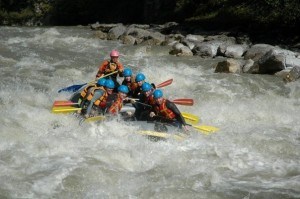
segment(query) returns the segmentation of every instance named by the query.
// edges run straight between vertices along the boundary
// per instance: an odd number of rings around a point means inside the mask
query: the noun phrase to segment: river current
[[[86,27],[48,27],[44,28],[12,27],[0,27],[0,198],[162,198],[245,199],[259,199],[300,198],[300,81],[285,84],[279,77],[264,75],[236,74],[214,74],[214,64],[225,58],[206,59],[198,57],[175,57],[168,54],[170,47],[152,46],[127,46],[115,41],[104,41],[94,38],[92,31]],[[157,84],[172,78],[174,83],[163,89],[165,97],[173,99],[180,98],[192,98],[196,103],[192,106],[178,106],[180,110],[199,116],[202,124],[218,127],[219,131],[209,136],[192,130],[191,136],[183,141],[171,140],[154,142],[136,133],[137,126],[116,119],[102,123],[85,123],[79,126],[78,119],[72,115],[51,113],[52,103],[56,100],[64,100],[70,97],[71,93],[57,93],[59,89],[75,84],[82,84],[93,80],[102,61],[107,58],[111,49],[118,49],[121,54],[120,60],[124,65],[132,68],[134,73],[142,72],[146,75],[147,81]]]

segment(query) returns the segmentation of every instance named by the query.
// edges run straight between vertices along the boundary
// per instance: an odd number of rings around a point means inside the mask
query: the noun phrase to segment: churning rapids
[[[214,64],[224,58],[206,59],[195,57],[175,57],[168,54],[170,47],[126,46],[114,41],[103,41],[93,38],[93,32],[86,27],[58,27],[38,28],[16,27],[0,27],[0,66],[1,74],[0,83],[0,198],[168,198],[251,199],[259,199],[300,198],[300,81],[286,84],[278,77],[265,75],[229,74],[214,74]],[[118,120],[113,120],[102,124],[96,123],[85,123],[79,127],[77,119],[71,115],[52,114],[50,110],[54,100],[64,100],[70,97],[71,93],[58,93],[58,89],[75,84],[82,84],[93,80],[100,64],[109,54],[112,49],[118,49],[121,53],[120,61],[126,66],[130,66],[134,72],[143,72],[149,82],[160,83],[173,77],[173,83],[164,89],[165,96],[172,99],[181,98],[193,98],[195,102],[193,107],[177,105],[180,110],[200,116],[201,124],[219,127],[221,131],[207,136],[193,131],[191,136],[183,141],[170,140],[155,142],[135,133],[137,127]]]

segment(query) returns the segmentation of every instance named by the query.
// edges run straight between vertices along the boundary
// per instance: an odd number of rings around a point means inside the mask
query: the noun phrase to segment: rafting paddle
[[[67,106],[78,105],[80,104],[75,102],[63,100],[61,101],[54,101],[53,106],[54,107],[63,106]]]
[[[190,113],[182,112],[181,113],[182,115],[185,119],[187,123],[195,125],[196,123],[197,125],[199,121],[199,117]]]
[[[51,111],[54,113],[69,113],[74,112],[80,110],[81,110],[81,108],[77,108],[72,106],[64,106],[62,107],[53,107]]]
[[[80,104],[75,102],[64,100],[56,100],[58,101],[54,101],[53,106],[54,107],[60,107],[71,106],[72,106]],[[182,105],[186,105],[189,106],[193,103],[193,99],[175,99],[170,102],[172,102],[176,104]],[[185,113],[187,117],[193,118],[191,119],[193,120],[197,120],[197,116],[192,116],[191,114],[187,113]],[[150,105],[140,102],[136,101],[136,102],[150,107]],[[139,99],[133,98],[127,98],[130,99],[137,100]],[[66,107],[68,108],[70,107]]]
[[[213,133],[219,130],[219,128],[211,126],[203,125],[193,125],[189,124],[190,126],[194,127],[194,128],[202,133],[206,134],[207,135],[211,133]]]
[[[157,85],[156,88],[161,88],[169,85],[172,84],[173,80],[174,79],[170,79],[168,80],[167,80]]]
[[[64,91],[67,92],[75,92],[77,91],[82,87],[87,84],[90,84],[95,82],[102,78],[109,76],[118,72],[119,71],[115,71],[111,73],[110,73],[99,78],[95,80],[88,83],[80,84],[72,85],[65,88],[60,89],[58,92],[59,93]]]
[[[192,106],[194,103],[193,99],[187,99],[181,98],[183,99],[178,99],[170,100],[174,103],[180,105]]]

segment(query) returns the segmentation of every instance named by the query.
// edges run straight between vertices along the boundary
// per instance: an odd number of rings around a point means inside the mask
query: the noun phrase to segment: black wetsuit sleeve
[[[166,104],[167,108],[171,110],[175,115],[177,117],[175,117],[177,121],[178,121],[184,125],[187,125],[184,118],[183,117],[181,113],[177,107],[174,103],[168,100],[167,99]]]

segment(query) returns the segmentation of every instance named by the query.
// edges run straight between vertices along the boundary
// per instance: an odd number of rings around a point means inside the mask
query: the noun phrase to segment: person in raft
[[[123,106],[123,101],[126,98],[129,91],[128,87],[124,85],[120,85],[118,88],[118,93],[112,95],[112,96],[114,95],[114,99],[110,99],[110,105],[108,101],[107,103],[106,112],[112,115],[117,115],[121,110]]]
[[[129,68],[125,68],[123,72],[124,80],[122,81],[122,85],[124,85],[128,87],[129,91],[128,95],[126,96],[131,97],[132,97],[133,91],[137,86],[135,82],[135,78],[134,77],[131,69]]]
[[[82,111],[81,109],[81,114],[86,118],[101,114],[101,112],[103,113],[107,106],[107,100],[109,97],[109,96],[113,94],[113,90],[115,86],[113,81],[111,80],[106,80],[104,86],[104,88],[95,89],[91,92],[89,94],[86,99],[81,105]],[[100,78],[99,82],[101,80]]]
[[[167,122],[171,124],[180,128],[182,128],[186,131],[189,131],[188,126],[187,128],[188,125],[183,117],[181,113],[175,104],[167,99],[163,98],[163,92],[158,89],[153,92],[153,97],[155,101],[155,103],[152,110],[149,115],[150,117],[163,122]]]
[[[117,80],[117,76],[119,75],[119,77],[123,77],[123,72],[124,68],[122,64],[119,60],[119,52],[116,50],[112,50],[110,54],[110,60],[106,60],[102,62],[102,63],[99,67],[98,71],[96,75],[96,79],[97,79],[105,75],[115,72],[115,73],[104,78],[109,79],[111,79],[113,82],[114,80],[115,88],[115,92],[117,92],[117,89],[119,86],[120,85]]]

